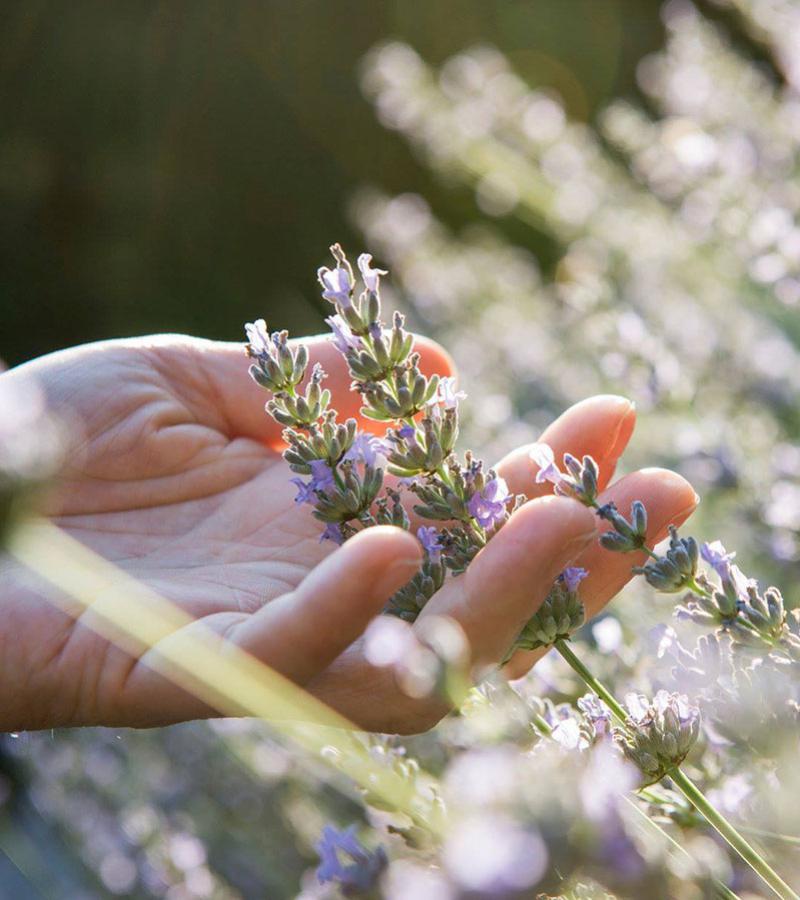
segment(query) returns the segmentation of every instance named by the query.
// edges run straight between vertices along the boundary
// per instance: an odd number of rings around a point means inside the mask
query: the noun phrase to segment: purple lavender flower
[[[530,447],[529,456],[539,468],[535,478],[536,483],[539,484],[548,481],[557,486],[565,478],[555,463],[553,450],[547,443],[535,443]]]
[[[568,567],[563,571],[559,577],[563,582],[570,593],[574,593],[577,589],[581,581],[589,575],[588,571],[580,567]]]
[[[295,498],[295,503],[299,504],[314,503],[316,498],[313,486],[313,481],[305,482],[301,477],[293,477],[289,481],[297,487],[298,492]]]
[[[377,269],[371,267],[372,255],[368,253],[361,253],[358,258],[357,263],[367,290],[374,294],[378,292],[380,276],[389,274],[386,270]]]
[[[407,441],[412,441],[416,444],[416,430],[412,425],[406,424],[397,430],[397,435],[401,438]]]
[[[440,534],[437,528],[433,526],[420,526],[417,531],[417,537],[432,562],[438,562],[441,556]]]
[[[316,499],[316,491],[322,491],[335,485],[333,471],[325,460],[314,460],[309,463],[311,470],[311,480],[307,482],[298,477],[290,479],[291,483],[295,484],[299,490],[294,501],[299,504],[309,503],[313,504]]]
[[[348,351],[360,349],[360,341],[353,333],[348,325],[339,314],[324,319],[333,332],[333,341],[338,350],[343,354],[347,354]]]
[[[356,837],[356,826],[352,825],[340,832],[332,826],[326,825],[316,846],[321,860],[316,873],[320,884],[331,883],[337,884],[345,896],[355,896],[368,893],[376,884],[388,862],[385,850],[381,847],[369,852]],[[342,856],[349,858],[353,862],[343,863]]]
[[[246,323],[245,329],[248,340],[253,352],[257,354],[261,354],[272,355],[271,350],[271,343],[265,320],[261,318],[252,323]]]
[[[340,525],[336,523],[328,523],[321,535],[319,541],[321,543],[326,540],[329,540],[338,545],[342,545],[344,542],[344,537]]]
[[[312,479],[311,483],[314,490],[323,490],[334,486],[334,479],[333,472],[326,460],[312,460],[310,464]]]
[[[487,481],[482,491],[475,493],[468,502],[468,509],[470,514],[482,528],[489,529],[504,521],[507,515],[506,504],[510,496],[506,482],[501,477],[497,476]]]
[[[723,588],[727,584],[733,587],[734,594],[742,600],[747,600],[748,590],[752,587],[757,587],[757,581],[747,578],[738,566],[733,565],[731,561],[735,558],[736,552],[728,553],[720,541],[715,541],[710,543],[704,543],[700,550],[702,558],[712,567],[723,583]]]
[[[351,307],[351,297],[352,285],[349,270],[343,266],[337,266],[334,270],[322,266],[318,271],[318,279],[323,288],[322,297],[331,302],[337,303],[344,309]]]
[[[447,376],[439,379],[435,402],[441,403],[445,409],[451,409],[455,408],[460,400],[466,399],[467,395],[464,391],[456,391],[456,378],[451,376]]]
[[[731,575],[731,562],[736,556],[735,552],[728,553],[719,540],[709,543],[703,543],[701,547],[701,556],[714,570],[721,579],[726,580],[730,579]]]
[[[386,457],[389,451],[384,441],[373,435],[361,431],[355,438],[352,445],[342,459],[356,462],[360,462],[371,468],[385,468],[387,462]]]

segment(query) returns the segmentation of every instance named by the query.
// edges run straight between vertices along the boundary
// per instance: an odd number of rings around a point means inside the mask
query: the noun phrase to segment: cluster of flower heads
[[[323,298],[332,305],[334,313],[326,319],[352,378],[352,389],[361,396],[361,416],[386,427],[381,437],[359,430],[355,419],[339,422],[328,391],[322,387],[326,375],[318,363],[310,371],[307,347],[290,345],[287,332],[269,333],[263,319],[246,326],[252,378],[272,394],[265,408],[284,428],[285,458],[295,473],[296,502],[313,505],[313,515],[326,525],[321,537],[339,544],[362,528],[389,523],[409,530],[411,524],[403,503],[403,493],[413,494],[413,511],[420,517],[442,524],[418,526],[416,533],[426,552],[425,562],[417,576],[391,599],[389,610],[411,621],[443,583],[447,570],[460,574],[521,500],[511,495],[504,480],[468,452],[461,463],[454,451],[458,433],[458,403],[466,395],[456,389],[454,378],[424,374],[402,315],[395,312],[388,327],[381,318],[380,279],[387,272],[373,267],[371,255],[364,253],[357,258],[362,287],[359,293],[353,269],[339,245],[331,247],[335,266],[318,269]]]

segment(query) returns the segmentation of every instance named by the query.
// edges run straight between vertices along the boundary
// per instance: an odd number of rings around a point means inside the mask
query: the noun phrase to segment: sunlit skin
[[[242,346],[170,335],[86,345],[40,358],[0,377],[14,381],[36,380],[67,424],[73,443],[64,474],[48,510],[56,524],[242,648],[307,689],[367,730],[404,733],[425,730],[447,712],[440,700],[413,700],[400,693],[390,672],[373,668],[364,660],[358,638],[392,593],[412,576],[422,556],[415,537],[390,526],[370,529],[338,548],[318,541],[321,528],[306,506],[295,505],[290,471],[280,456],[280,428],[264,413],[265,392],[250,380]],[[97,635],[82,616],[73,620],[46,600],[48,588],[5,558],[0,563],[3,615],[0,619],[0,729],[15,730],[81,725],[153,726],[213,715],[211,710],[149,668],[147,653],[135,659]],[[578,564],[591,572],[580,588],[589,615],[595,615],[623,586],[643,557],[609,553],[598,546],[595,515],[573,500],[550,496],[550,484],[535,484],[536,468],[523,446],[496,465],[511,489],[530,498],[460,577],[449,579],[422,614],[447,614],[461,625],[469,642],[475,672],[500,661],[563,567]],[[613,499],[623,511],[640,498],[649,511],[651,545],[690,515],[698,499],[682,477],[661,469],[640,470],[608,485],[635,426],[635,409],[625,398],[599,395],[571,407],[540,436],[561,454],[591,454],[600,464],[604,503]],[[311,359],[322,363],[341,418],[359,413],[342,357],[325,338],[311,338]],[[452,362],[440,346],[418,339],[424,372],[452,373]],[[517,653],[506,669],[513,677],[524,673],[541,653]]]

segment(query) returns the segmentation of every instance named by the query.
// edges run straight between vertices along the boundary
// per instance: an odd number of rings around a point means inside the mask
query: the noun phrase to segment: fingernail
[[[619,418],[616,429],[614,430],[611,442],[611,448],[604,460],[605,461],[610,461],[618,459],[622,454],[629,440],[636,414],[636,406],[634,402],[626,400],[627,405]]]

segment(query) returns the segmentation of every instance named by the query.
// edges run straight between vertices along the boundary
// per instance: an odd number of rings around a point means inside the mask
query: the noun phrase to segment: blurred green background
[[[0,295],[3,307],[0,354],[10,365],[63,346],[107,337],[175,331],[238,341],[242,322],[264,314],[273,326],[306,333],[320,327],[322,316],[313,274],[334,239],[355,250],[361,245],[347,220],[346,203],[355,185],[374,184],[389,192],[420,191],[444,221],[458,226],[479,216],[470,191],[441,186],[414,158],[401,138],[379,127],[357,84],[360,60],[374,43],[391,37],[406,40],[433,64],[479,41],[498,45],[529,84],[555,88],[573,117],[588,119],[613,96],[633,94],[636,62],[663,42],[662,28],[655,0],[437,0],[425,3],[342,0],[305,0],[261,2],[54,0],[6,1],[0,31],[0,101],[3,125],[0,141]],[[554,252],[550,242],[526,231],[522,240],[547,262]]]

